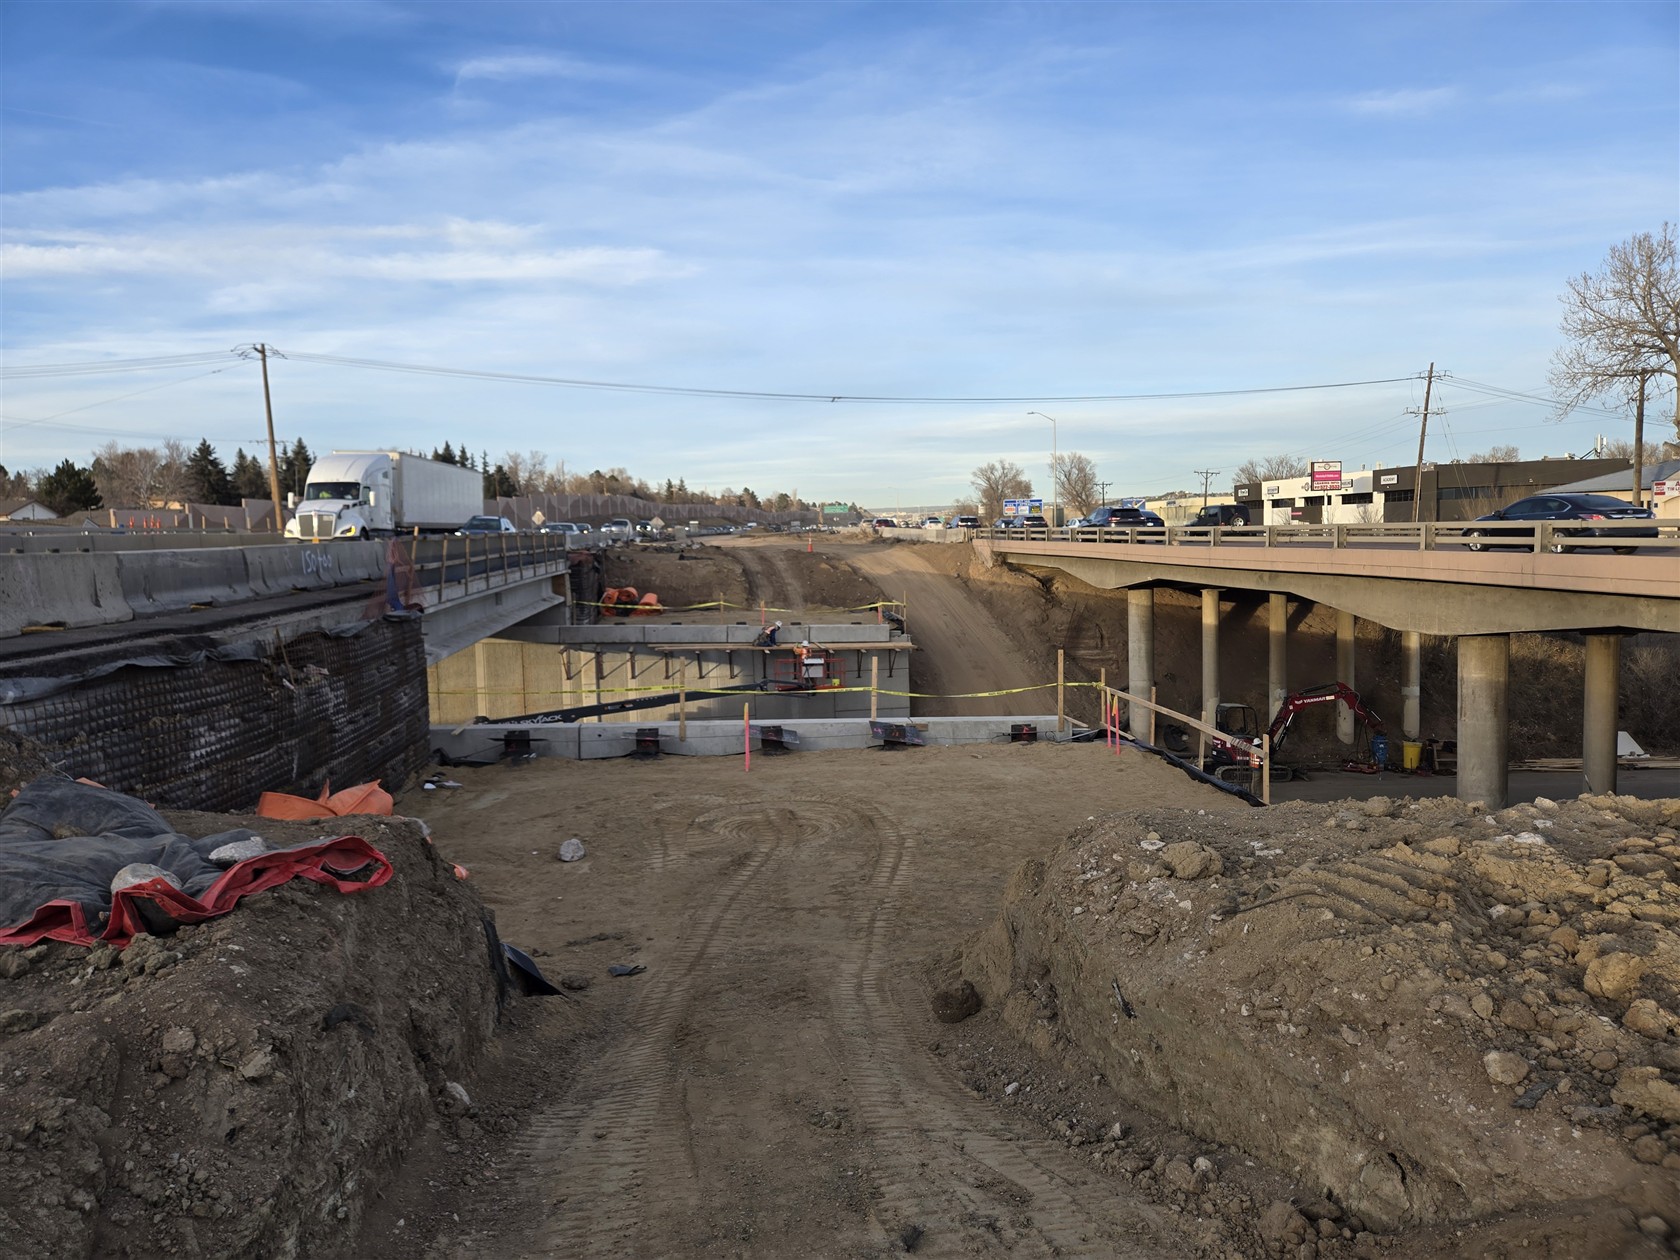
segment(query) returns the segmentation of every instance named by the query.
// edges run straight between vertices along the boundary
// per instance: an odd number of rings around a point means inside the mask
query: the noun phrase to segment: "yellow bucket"
[[[1417,770],[1421,766],[1422,744],[1418,742],[1404,741],[1402,745],[1402,769],[1409,771]]]

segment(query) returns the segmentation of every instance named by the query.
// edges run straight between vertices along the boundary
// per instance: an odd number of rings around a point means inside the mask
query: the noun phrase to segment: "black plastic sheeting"
[[[312,633],[285,643],[257,641],[254,653],[221,660],[212,652],[184,654],[180,663],[164,668],[131,662],[43,698],[0,706],[0,723],[47,746],[57,768],[168,808],[234,812],[251,809],[264,789],[314,796],[329,778],[340,783],[380,781],[395,789],[419,771],[430,758],[424,647],[418,619],[381,619],[346,634]]]
[[[241,899],[301,876],[349,892],[379,886],[391,877],[390,862],[359,837],[329,837],[290,846],[276,846],[237,862],[213,862],[210,855],[223,846],[260,837],[243,827],[196,839],[176,833],[158,813],[139,800],[102,788],[53,777],[29,783],[0,814],[0,943],[28,944],[43,937],[89,944],[101,938],[121,946],[140,930],[163,930],[227,913]],[[113,878],[135,863],[157,868],[158,873],[113,893]]]

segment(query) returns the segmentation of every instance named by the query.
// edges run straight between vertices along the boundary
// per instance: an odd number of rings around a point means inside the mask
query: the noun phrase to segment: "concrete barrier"
[[[328,568],[336,584],[359,581],[383,579],[385,572],[385,560],[388,544],[383,541],[357,541],[353,542],[335,542],[328,548],[305,548],[306,552],[310,550],[324,550],[330,553],[333,562]]]
[[[0,555],[0,637],[18,636],[27,626],[63,623],[67,628],[130,622],[135,614],[126,599],[115,556],[78,553],[38,555]]]
[[[123,553],[115,556],[122,592],[134,614],[139,616],[179,611],[196,604],[221,606],[251,598],[252,590],[243,550],[228,548]]]

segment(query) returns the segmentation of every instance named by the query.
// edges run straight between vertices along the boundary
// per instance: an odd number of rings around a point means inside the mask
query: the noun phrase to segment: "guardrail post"
[[[1274,547],[1277,541],[1276,536],[1276,525],[1268,525],[1264,527],[1264,545],[1269,548]]]
[[[1332,526],[1332,545],[1333,549],[1343,549],[1346,545],[1346,525],[1336,524]]]
[[[1435,523],[1427,522],[1418,526],[1418,550],[1432,550],[1436,548]]]

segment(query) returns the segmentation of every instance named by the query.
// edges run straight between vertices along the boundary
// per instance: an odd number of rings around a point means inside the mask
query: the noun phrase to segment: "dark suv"
[[[1202,507],[1195,518],[1191,522],[1191,526],[1204,527],[1247,526],[1250,522],[1249,506],[1241,504],[1207,504]]]
[[[1164,521],[1159,515],[1147,509],[1127,506],[1104,506],[1093,509],[1085,518],[1086,527],[1117,528],[1164,527]]]
[[[1534,537],[1533,524],[1541,522],[1570,522],[1569,528],[1555,528],[1550,549],[1559,554],[1574,549],[1563,539],[1577,537],[1600,537],[1621,539],[1658,537],[1658,530],[1654,524],[1648,529],[1598,528],[1589,522],[1649,521],[1654,519],[1653,511],[1610,496],[1575,492],[1553,492],[1524,498],[1490,514],[1477,518],[1477,522],[1500,523],[1514,526],[1527,523],[1532,527],[1526,529],[1466,530],[1467,545],[1473,552],[1513,544],[1525,550],[1531,545],[1521,540]],[[1637,549],[1634,545],[1613,547],[1616,552],[1627,554]]]

